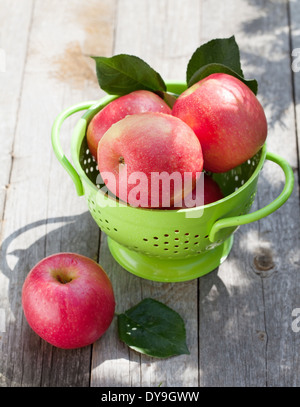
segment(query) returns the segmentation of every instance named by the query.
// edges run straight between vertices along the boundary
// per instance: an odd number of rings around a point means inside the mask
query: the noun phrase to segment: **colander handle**
[[[78,174],[72,165],[66,157],[61,147],[59,138],[60,134],[60,129],[62,125],[66,118],[77,112],[88,109],[96,103],[95,101],[87,101],[73,106],[66,109],[59,114],[56,118],[53,124],[51,134],[51,138],[53,149],[57,158],[62,165],[71,177],[75,185],[77,193],[80,196],[84,194],[84,192],[81,180]]]
[[[217,239],[217,234],[221,229],[231,227],[236,227],[240,225],[251,223],[258,220],[263,218],[274,212],[285,203],[290,196],[293,190],[294,184],[294,178],[293,171],[290,165],[281,157],[273,153],[267,152],[266,159],[270,160],[279,165],[282,169],[284,173],[285,177],[285,184],[283,189],[280,195],[272,202],[263,208],[251,213],[245,215],[239,216],[220,219],[214,223],[209,234],[209,238],[211,242],[215,242]]]

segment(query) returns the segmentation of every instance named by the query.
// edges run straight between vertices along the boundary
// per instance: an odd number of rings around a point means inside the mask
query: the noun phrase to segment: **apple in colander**
[[[203,158],[200,142],[191,128],[181,120],[169,114],[148,112],[128,116],[114,124],[105,132],[98,144],[97,158],[99,171],[108,191],[133,207],[157,208],[170,207],[177,201],[192,191],[203,169]]]
[[[87,131],[87,141],[89,149],[94,158],[97,159],[97,147],[99,141],[103,135],[111,126],[113,124],[128,115],[146,112],[160,112],[168,114],[172,114],[171,109],[163,99],[153,92],[145,90],[137,90],[116,99],[111,102],[107,105],[94,116],[88,126]]]
[[[267,135],[267,121],[263,108],[253,92],[240,80],[230,75],[222,73],[216,73],[208,76],[193,85],[181,94],[174,103],[171,113],[185,122],[193,129],[201,144],[204,160],[204,169],[213,172],[226,172],[241,164],[255,155],[265,142]]]
[[[201,176],[204,176],[203,181],[203,185],[197,189],[197,183],[196,185],[190,194],[187,195],[182,201],[182,208],[189,208],[197,205],[197,194],[203,194],[202,199],[199,199],[202,205],[210,204],[224,198],[224,195],[220,187],[216,181],[212,177],[205,173]],[[198,183],[202,181],[199,180]],[[174,206],[176,209],[176,204]]]

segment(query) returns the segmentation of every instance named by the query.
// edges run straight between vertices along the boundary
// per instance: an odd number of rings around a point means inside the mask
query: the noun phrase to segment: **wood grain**
[[[293,96],[294,102],[296,131],[297,135],[298,145],[298,161],[299,159],[300,131],[299,127],[300,125],[300,37],[299,33],[300,19],[300,7],[299,2],[294,2],[290,1],[288,4],[288,11],[290,31],[290,51],[292,72],[291,72],[293,88]],[[298,169],[299,167],[299,161],[298,162]]]
[[[29,39],[14,145],[14,158],[4,215],[4,224],[2,238],[3,273],[6,278],[7,328],[1,339],[1,379],[4,386],[88,386],[90,378],[90,366],[91,348],[87,347],[69,352],[52,347],[40,339],[29,327],[24,318],[21,305],[21,290],[24,279],[31,268],[44,257],[53,253],[63,251],[73,251],[97,259],[99,242],[99,230],[87,210],[84,200],[78,198],[73,183],[56,159],[51,147],[50,134],[53,121],[60,111],[80,101],[100,98],[102,94],[94,77],[91,76],[90,53],[109,53],[113,40],[113,23],[115,7],[114,1],[92,1],[87,5],[80,1],[52,1],[51,2],[35,1]],[[62,144],[68,157],[70,153],[70,137],[76,118],[72,118],[64,125],[62,131]],[[105,28],[105,38],[100,36],[99,25]],[[69,80],[66,80],[66,71],[69,71]],[[62,65],[65,70],[62,78]]]
[[[1,23],[0,32],[0,44],[1,54],[4,58],[2,70],[0,72],[0,85],[1,89],[0,98],[0,112],[1,116],[0,125],[1,144],[0,157],[0,212],[2,216],[5,201],[6,191],[9,186],[9,179],[13,157],[12,153],[15,131],[19,108],[20,95],[22,91],[23,81],[24,67],[27,55],[28,39],[30,31],[33,5],[33,0],[26,0],[19,6],[17,1],[3,1],[0,10],[0,19]],[[25,33],[21,33],[18,28],[21,24]],[[15,10],[14,14],[11,10]],[[10,18],[6,17],[10,14]]]
[[[20,96],[22,91],[25,61],[27,57],[28,41],[30,31],[33,5],[33,1],[25,1],[21,3],[16,1],[5,1],[1,3],[0,14],[0,19],[1,23],[0,34],[0,47],[3,51],[5,58],[4,72],[0,72],[0,85],[1,89],[0,96],[0,137],[1,141],[0,158],[0,212],[1,216],[0,231],[0,242],[2,243],[3,230],[4,226],[4,217],[3,212],[6,205],[7,194],[11,187],[9,184],[10,180],[11,168],[13,160],[13,148],[15,137],[15,133],[20,105]],[[7,294],[9,287],[9,278],[3,269],[5,260],[1,245],[0,260],[1,267],[0,280],[0,307],[4,312],[4,328],[5,332],[0,332],[0,357],[1,361],[0,380],[0,386],[4,385],[8,382],[3,371],[11,369],[9,365],[9,360],[4,343],[5,339],[9,334],[9,321],[11,317],[10,307]],[[18,30],[21,24],[24,29],[24,34]],[[14,8],[15,13],[11,13]],[[7,18],[8,15],[12,17]]]
[[[299,264],[296,259],[299,255],[299,207],[297,181],[296,176],[296,187],[292,198],[279,210],[263,220],[247,226],[242,226],[237,233],[232,251],[227,261],[215,272],[200,280],[200,354],[201,386],[273,386],[296,385],[299,379],[295,373],[299,368],[298,356],[293,350],[300,339],[291,331],[291,311],[298,301],[294,290],[298,283]],[[204,1],[202,11],[202,38],[228,36],[234,33],[241,50],[242,66],[248,77],[255,77],[259,84],[258,96],[265,109],[269,125],[268,150],[280,154],[296,169],[297,163],[294,107],[292,93],[289,40],[289,26],[288,11],[285,1],[269,2],[241,2],[233,1],[225,4]],[[283,187],[284,179],[281,171],[273,164],[266,164],[260,178],[258,192],[254,209],[265,206],[278,196]]]

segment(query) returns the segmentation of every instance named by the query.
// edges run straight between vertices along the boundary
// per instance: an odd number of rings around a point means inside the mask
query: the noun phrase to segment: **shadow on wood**
[[[24,317],[21,302],[22,287],[27,274],[36,263],[37,258],[41,259],[54,253],[55,250],[51,252],[51,241],[58,242],[62,245],[62,236],[78,235],[83,227],[88,228],[91,218],[90,213],[86,212],[76,216],[51,218],[37,221],[20,228],[6,238],[1,245],[1,271],[9,280],[8,297],[9,303],[6,307],[6,330],[1,336],[1,351],[0,369],[1,375],[0,386],[88,386],[90,378],[90,369],[91,347],[71,350],[65,350],[56,348],[44,341],[32,331]],[[65,251],[75,251],[87,256],[91,255],[88,241],[84,241],[80,251],[77,245],[72,248],[72,238]],[[24,239],[21,241],[21,236],[29,231],[32,236],[38,236],[38,239],[25,248],[18,248],[18,238],[24,246]],[[46,232],[38,234],[34,230],[43,227]],[[12,255],[16,257],[16,262],[14,266],[10,265]],[[56,230],[47,231],[51,226],[59,225]],[[10,251],[12,245],[15,249]]]

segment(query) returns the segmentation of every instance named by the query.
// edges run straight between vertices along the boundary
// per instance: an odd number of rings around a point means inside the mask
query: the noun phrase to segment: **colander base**
[[[108,237],[108,245],[110,252],[115,260],[127,271],[139,277],[153,281],[164,282],[181,282],[195,279],[204,275],[212,271],[225,261],[232,247],[234,238],[232,234],[224,243],[204,253],[184,259],[163,259],[155,257],[151,257],[131,250],[121,245],[112,239]]]

